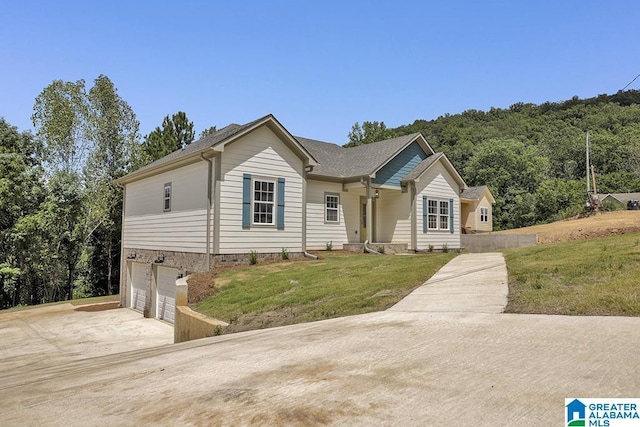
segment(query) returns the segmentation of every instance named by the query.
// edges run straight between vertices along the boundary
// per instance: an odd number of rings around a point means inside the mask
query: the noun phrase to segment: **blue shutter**
[[[422,199],[423,215],[422,213],[423,221],[423,233],[426,233],[428,229],[428,207],[427,196],[423,196]]]
[[[284,229],[285,199],[285,178],[278,178],[277,183],[277,229]]]
[[[243,194],[242,217],[242,228],[250,228],[251,222],[251,185],[252,179],[251,174],[243,174]]]
[[[450,219],[450,233],[454,233],[454,200],[452,199],[450,199],[449,204],[450,204],[449,208],[450,214],[449,213]]]

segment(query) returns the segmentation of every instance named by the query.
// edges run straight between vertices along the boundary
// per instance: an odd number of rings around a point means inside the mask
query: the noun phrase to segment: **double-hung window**
[[[171,204],[172,184],[170,183],[166,183],[165,185],[164,183],[163,202],[163,212],[167,212],[171,211]]]
[[[335,194],[325,194],[325,222],[332,223],[339,223],[339,195]]]
[[[486,207],[481,207],[480,210],[480,221],[483,222],[488,222],[488,208]]]
[[[438,229],[438,200],[428,199],[428,229]]]
[[[449,229],[449,202],[447,201],[439,201],[439,229],[443,230],[448,229]]]
[[[450,230],[451,210],[450,201],[429,198],[427,203],[427,216],[426,214],[427,228],[430,230]]]
[[[253,206],[253,224],[275,225],[274,224],[275,182],[268,180],[264,180],[254,179]]]

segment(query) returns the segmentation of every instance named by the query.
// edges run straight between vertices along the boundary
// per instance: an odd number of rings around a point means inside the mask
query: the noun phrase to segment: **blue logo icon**
[[[567,410],[567,427],[585,427],[586,416],[585,415],[586,405],[579,400],[575,399],[566,406]]]

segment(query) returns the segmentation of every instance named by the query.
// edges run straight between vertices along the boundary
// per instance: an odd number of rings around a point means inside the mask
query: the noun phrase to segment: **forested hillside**
[[[421,131],[435,151],[443,151],[460,172],[469,186],[488,184],[496,199],[494,210],[494,228],[506,229],[547,222],[579,212],[586,200],[585,138],[589,131],[591,146],[591,159],[596,171],[599,192],[640,192],[640,91],[632,90],[612,95],[602,95],[587,99],[573,98],[569,101],[554,103],[548,102],[540,105],[517,103],[506,109],[493,108],[487,112],[471,110],[459,114],[443,116],[431,121],[417,120],[411,124],[388,130],[383,123],[371,122],[355,125],[349,135],[351,144],[366,143],[373,139],[389,138]]]
[[[133,111],[107,77],[100,75],[88,89],[84,81],[70,82],[54,81],[35,98],[33,120],[36,135],[20,131],[0,117],[0,309],[23,304],[36,304],[78,297],[117,293],[120,273],[120,242],[122,191],[114,182],[116,178],[192,142],[195,137],[192,124],[183,112],[167,115],[159,126],[142,139],[138,133],[139,124]],[[591,134],[592,158],[601,192],[640,191],[640,91],[629,91],[582,100],[575,98],[565,102],[538,105],[518,103],[507,109],[492,109],[487,112],[473,110],[389,129],[381,122],[365,122],[354,126],[349,134],[350,146],[421,131],[436,151],[443,151],[462,174],[468,185],[488,184],[495,196],[494,223],[495,229],[506,229],[546,222],[581,211],[586,198],[584,154],[586,132]],[[202,133],[216,131],[214,125]]]

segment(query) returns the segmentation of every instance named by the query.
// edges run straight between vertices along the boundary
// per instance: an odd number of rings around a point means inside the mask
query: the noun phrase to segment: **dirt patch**
[[[74,311],[87,312],[97,312],[120,308],[119,307],[119,301],[111,301],[113,302],[101,303],[80,306],[74,309]]]
[[[287,307],[281,310],[258,313],[243,314],[230,322],[229,326],[224,329],[224,334],[267,328],[292,324],[296,318],[300,316],[301,308],[297,307]]]
[[[547,243],[557,243],[567,241],[588,239],[630,233],[640,232],[640,211],[619,211],[615,212],[609,212],[599,213],[583,218],[576,217],[548,224],[545,224],[517,229],[496,232],[492,234],[538,234],[538,243],[544,244]]]

